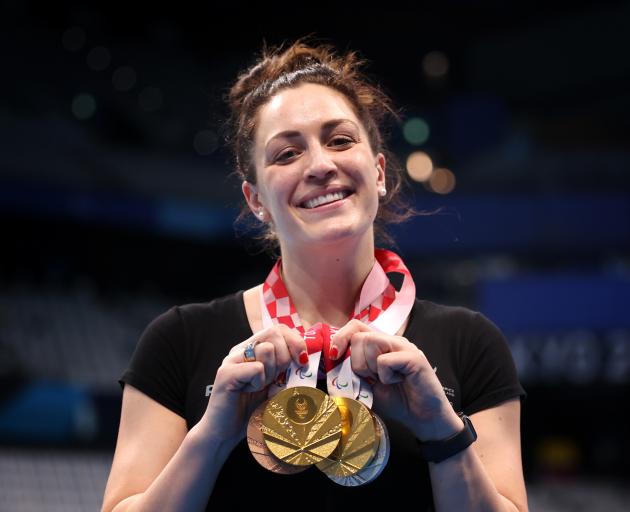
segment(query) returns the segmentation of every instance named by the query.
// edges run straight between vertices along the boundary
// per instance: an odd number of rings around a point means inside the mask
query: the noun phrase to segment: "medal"
[[[333,399],[340,411],[342,423],[342,431],[340,443],[330,456],[317,464],[318,469],[332,477],[345,477],[356,474],[367,466],[375,456],[379,443],[376,432],[375,422],[369,409],[359,401],[349,398],[336,395]]]
[[[262,426],[263,426],[262,419],[263,412],[266,404],[262,402],[255,410],[252,414],[248,423],[247,430],[247,442],[250,450],[256,461],[267,470],[281,474],[294,474],[305,470],[308,466],[298,466],[289,464],[281,461],[274,456],[267,447],[263,439]]]
[[[268,401],[253,414],[248,425],[248,443],[253,455],[260,464],[274,472],[287,474],[301,471],[314,464],[336,483],[346,486],[357,486],[372,481],[383,471],[389,457],[389,439],[385,425],[370,409],[373,398],[371,386],[351,371],[350,346],[343,358],[333,361],[328,357],[331,336],[336,331],[335,327],[317,323],[306,332],[282,280],[281,271],[281,260],[278,260],[261,287],[260,298],[262,323],[264,328],[279,324],[284,324],[300,333],[307,343],[308,365],[300,367],[294,362],[268,387]],[[377,331],[393,335],[400,329],[412,308],[415,300],[415,286],[409,270],[395,253],[376,248],[374,265],[364,283],[350,318],[358,319]],[[322,350],[329,395],[316,388],[318,371]],[[397,292],[387,276],[390,271],[404,275],[402,285]]]
[[[272,454],[283,462],[299,466],[307,466],[320,462],[331,454],[337,446],[341,437],[342,422],[340,412],[334,400],[325,393],[316,388],[301,386],[286,389],[268,400],[263,411],[261,428],[264,442]]]
[[[390,443],[389,438],[385,424],[378,415],[372,413],[374,420],[376,431],[378,446],[376,453],[372,460],[360,471],[351,475],[341,477],[326,473],[329,478],[336,483],[345,486],[352,487],[366,484],[376,479],[381,473],[387,464],[390,452]]]

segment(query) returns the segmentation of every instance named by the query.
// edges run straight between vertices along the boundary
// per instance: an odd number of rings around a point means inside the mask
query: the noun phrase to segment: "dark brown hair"
[[[403,183],[403,175],[399,164],[384,143],[383,127],[390,120],[399,120],[390,98],[361,71],[365,63],[353,50],[339,56],[331,45],[323,44],[310,44],[303,38],[286,47],[263,48],[261,55],[253,65],[240,74],[228,94],[228,102],[231,110],[229,143],[234,151],[237,177],[251,183],[256,184],[256,171],[252,160],[254,135],[258,110],[281,90],[298,86],[304,83],[313,83],[330,87],[344,94],[354,109],[367,131],[371,148],[374,153],[382,152],[386,156],[387,168],[385,173],[387,194],[381,198],[375,224],[375,235],[382,240],[392,244],[392,240],[383,228],[383,224],[402,222],[414,214],[413,210],[405,203],[400,195],[400,190]],[[277,238],[268,225],[261,238],[267,249],[277,247]],[[250,218],[249,211],[245,206],[238,219]]]

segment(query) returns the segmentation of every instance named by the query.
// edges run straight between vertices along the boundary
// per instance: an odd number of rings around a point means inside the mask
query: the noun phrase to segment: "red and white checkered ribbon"
[[[272,396],[286,387],[297,385],[316,385],[317,374],[322,348],[325,355],[324,360],[329,394],[353,397],[371,406],[372,402],[372,393],[369,384],[355,375],[350,366],[350,347],[342,357],[335,361],[329,360],[328,355],[331,335],[338,329],[324,324],[316,324],[306,332],[281,277],[281,261],[279,258],[264,283],[260,295],[263,329],[276,324],[283,324],[297,331],[306,338],[309,356],[309,369],[302,369],[292,363],[287,371],[270,388],[268,396]],[[349,319],[356,318],[373,328],[387,334],[396,334],[409,315],[415,299],[415,285],[409,271],[399,256],[391,251],[376,248],[374,265],[363,285],[352,314]],[[394,288],[386,274],[392,272],[397,272],[403,274],[403,282],[399,291]]]

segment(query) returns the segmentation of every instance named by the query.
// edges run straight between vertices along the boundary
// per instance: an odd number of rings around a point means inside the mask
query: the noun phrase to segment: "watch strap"
[[[464,427],[461,431],[444,440],[434,441],[418,442],[421,454],[426,461],[438,463],[462,451],[472,444],[477,438],[477,434],[469,417],[462,413],[458,415],[463,419]]]

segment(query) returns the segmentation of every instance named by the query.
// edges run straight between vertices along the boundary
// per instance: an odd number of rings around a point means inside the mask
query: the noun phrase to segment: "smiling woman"
[[[374,154],[367,135],[348,100],[336,90],[317,84],[306,83],[279,92],[266,104],[260,108],[258,125],[254,137],[253,160],[256,170],[254,183],[243,181],[243,191],[252,212],[263,212],[262,218],[274,229],[282,253],[319,243],[347,241],[358,246],[373,243],[373,224],[378,208],[378,190],[385,190],[385,158],[382,153]]]
[[[373,507],[385,498],[411,504],[418,510],[526,510],[527,506],[520,451],[520,398],[524,395],[503,335],[480,313],[417,299],[411,273],[396,253],[374,247],[377,223],[405,218],[398,193],[401,177],[383,143],[381,124],[392,111],[389,100],[361,74],[355,53],[338,56],[331,47],[298,44],[269,51],[237,80],[230,93],[236,163],[247,208],[267,229],[267,239],[278,246],[281,255],[262,284],[209,302],[172,308],[148,325],[120,382],[124,387],[119,437],[102,510],[214,510],[228,507],[254,509],[283,505],[306,510],[344,510]],[[388,273],[402,274],[402,285],[396,289],[388,278]]]
[[[331,96],[335,94],[342,112],[351,111],[351,115],[322,121],[321,135],[335,135],[328,143],[331,148],[336,146],[341,150],[360,142],[369,147],[374,155],[381,154],[387,162],[388,169],[374,226],[376,239],[391,242],[385,230],[386,223],[401,222],[413,215],[413,211],[400,195],[403,173],[396,159],[385,146],[382,131],[387,122],[397,119],[397,115],[388,97],[360,71],[364,64],[354,51],[339,57],[330,46],[323,45],[312,47],[298,41],[285,51],[278,49],[264,52],[259,63],[242,73],[230,93],[229,100],[232,110],[231,124],[233,128],[231,142],[236,158],[236,172],[243,182],[256,184],[258,178],[255,163],[255,138],[260,136],[260,128],[256,123],[261,117],[261,107],[274,111],[287,101],[281,94],[301,85],[321,85]],[[266,141],[272,147],[266,148],[265,159],[273,158],[279,164],[297,157],[296,149],[286,143],[304,136],[298,131],[288,129],[275,135],[280,141]],[[272,249],[278,246],[278,239],[273,231],[274,225],[266,223],[262,239],[266,248]],[[245,218],[250,210],[246,207],[240,217]]]

